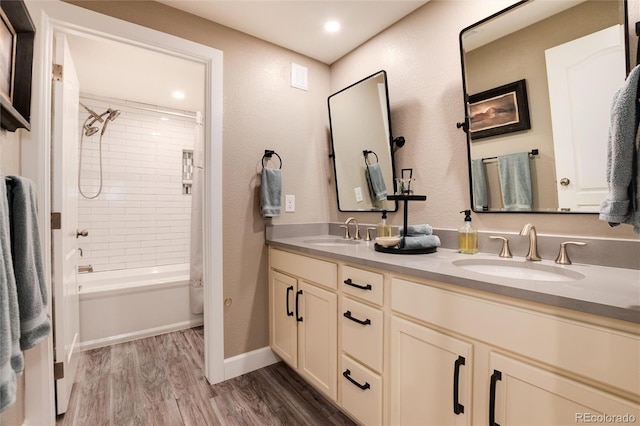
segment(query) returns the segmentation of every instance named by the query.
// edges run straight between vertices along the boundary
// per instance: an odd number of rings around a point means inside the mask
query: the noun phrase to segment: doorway
[[[52,42],[54,32],[70,33],[119,42],[146,49],[150,52],[178,57],[202,64],[205,69],[205,103],[203,119],[205,129],[204,228],[204,281],[205,375],[211,384],[224,380],[224,366],[222,292],[222,218],[220,206],[222,199],[222,52],[212,48],[92,12],[61,2],[28,2],[27,6],[37,28],[34,58],[34,84],[32,98],[32,131],[24,134],[22,142],[22,174],[34,181],[39,189],[38,199],[41,227],[46,272],[51,273],[51,230],[50,223],[51,207],[49,186],[51,169],[50,160],[52,114],[50,110],[51,98]],[[33,423],[49,423],[54,416],[53,397],[53,351],[50,343],[33,352],[27,362],[25,370],[25,411]]]

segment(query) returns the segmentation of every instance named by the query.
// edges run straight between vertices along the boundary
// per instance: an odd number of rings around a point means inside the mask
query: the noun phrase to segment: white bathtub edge
[[[228,380],[264,367],[271,365],[280,361],[281,360],[268,346],[256,350],[237,355],[233,357],[224,360],[224,379]]]
[[[166,325],[159,327],[136,331],[131,333],[127,333],[88,341],[81,342],[77,345],[80,352],[112,345],[164,334],[176,331],[202,326],[204,322],[203,319],[195,319]]]

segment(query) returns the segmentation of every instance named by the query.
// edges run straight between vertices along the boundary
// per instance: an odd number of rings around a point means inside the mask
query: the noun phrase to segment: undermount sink
[[[550,265],[529,261],[518,261],[498,259],[460,259],[452,262],[452,264],[465,270],[481,274],[490,275],[500,277],[525,280],[546,281],[575,281],[585,278],[584,274],[563,267]]]
[[[360,241],[351,239],[339,238],[317,238],[313,239],[305,240],[302,242],[309,244],[321,246],[347,246],[360,244]]]

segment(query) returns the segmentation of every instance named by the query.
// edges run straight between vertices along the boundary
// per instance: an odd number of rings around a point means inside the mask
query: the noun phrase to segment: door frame
[[[22,132],[21,168],[23,176],[33,179],[38,189],[39,217],[45,276],[51,277],[50,171],[51,123],[51,75],[53,32],[80,33],[120,41],[166,54],[182,57],[202,63],[206,68],[205,89],[205,111],[203,115],[205,127],[205,163],[204,281],[210,284],[204,287],[205,363],[205,376],[211,384],[224,381],[223,267],[222,230],[222,126],[223,53],[217,49],[58,1],[48,2],[26,0],[26,4],[36,27],[33,70],[31,132]],[[50,336],[45,343],[25,353],[25,424],[50,424],[55,418],[53,367],[53,344]],[[51,315],[51,279],[46,284],[49,297],[48,310]]]

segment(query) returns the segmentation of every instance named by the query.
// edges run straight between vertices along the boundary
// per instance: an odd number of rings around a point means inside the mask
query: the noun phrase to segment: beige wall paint
[[[222,50],[224,57],[223,149],[224,157],[223,181],[224,191],[223,198],[224,254],[224,297],[232,300],[231,306],[225,308],[225,358],[268,346],[268,289],[267,252],[264,242],[264,225],[268,222],[259,215],[259,173],[261,169],[261,159],[265,149],[274,149],[283,159],[283,194],[294,194],[296,198],[296,213],[284,213],[278,218],[272,219],[273,223],[326,222],[329,217],[329,183],[327,179],[331,170],[327,155],[328,147],[326,98],[329,92],[329,66],[231,29],[154,2],[119,1],[73,2],[93,10]],[[309,91],[290,88],[290,65],[292,61],[309,68]]]
[[[377,70],[384,69],[388,72],[392,124],[394,136],[404,135],[408,143],[396,153],[397,168],[414,168],[417,192],[428,195],[427,202],[410,204],[409,220],[414,223],[429,223],[435,227],[454,229],[460,226],[463,217],[457,212],[468,207],[469,197],[465,134],[454,125],[464,117],[458,37],[461,30],[503,8],[506,3],[489,0],[432,0],[412,14],[372,39],[331,66],[331,90],[336,91]],[[519,231],[526,222],[534,223],[540,233],[638,239],[629,226],[611,228],[596,215],[519,214],[508,213],[493,214],[473,214],[474,223],[480,230]],[[629,22],[633,23],[640,19],[637,1],[629,3]],[[402,221],[401,211],[390,215],[390,222],[398,226]],[[343,220],[348,216],[331,209],[331,220]],[[358,220],[371,221],[371,216],[360,214]],[[635,45],[631,54],[635,59]]]

